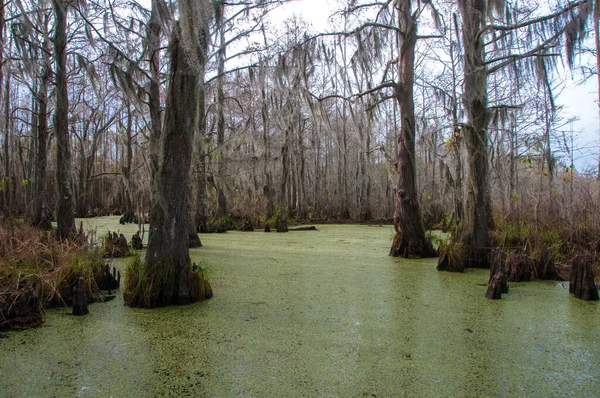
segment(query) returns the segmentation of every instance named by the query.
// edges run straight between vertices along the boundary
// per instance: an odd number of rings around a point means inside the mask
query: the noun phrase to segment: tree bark
[[[48,91],[51,75],[51,67],[49,58],[46,51],[43,52],[44,65],[39,88],[36,98],[38,111],[37,120],[37,153],[35,166],[36,170],[35,175],[35,197],[33,225],[43,229],[51,229],[52,225],[49,219],[50,214],[49,203],[49,196],[46,170],[47,166],[48,144]],[[48,50],[49,45],[49,41],[45,41],[44,45],[44,49]]]
[[[131,176],[131,171],[133,155],[132,143],[133,139],[133,117],[130,104],[127,102],[127,123],[125,133],[125,146],[124,150],[125,154],[125,163],[121,168],[121,173],[123,178],[124,192],[124,209],[125,221],[129,222],[133,222],[134,216],[133,196]]]
[[[115,115],[100,126],[96,126],[96,130],[92,131],[91,130],[93,124],[92,115],[89,120],[82,120],[82,130],[80,138],[79,136],[80,150],[79,187],[76,204],[76,213],[78,217],[87,217],[90,206],[90,178],[92,174],[99,141],[117,115]],[[115,163],[119,163],[118,144],[115,147],[116,150]],[[86,151],[85,146],[89,138],[91,138],[91,145],[89,151]]]
[[[318,126],[319,126],[318,130],[313,127],[313,131],[312,140],[313,150],[315,154],[315,177],[313,197],[312,205],[314,218],[321,218],[322,214],[321,197],[321,172],[322,174],[321,165],[321,146],[320,138],[322,131],[322,122],[319,122]]]
[[[2,88],[4,81],[4,50],[5,42],[4,31],[6,22],[5,17],[6,9],[6,5],[3,1],[0,7],[0,44],[2,51],[0,51],[0,100],[4,100],[8,105],[9,97],[7,89],[2,92]],[[7,211],[7,200],[6,183],[8,174],[8,170],[5,165],[4,175],[0,186],[2,187],[2,201],[0,208],[6,215]],[[5,131],[4,148],[4,155],[6,160],[6,152],[8,152],[8,130]]]
[[[226,49],[224,18],[224,6],[221,2],[219,6],[220,10],[217,15],[217,24],[219,28],[219,41],[217,73],[218,73],[217,82],[217,100],[215,105],[217,130],[217,144],[218,150],[217,169],[218,173],[217,188],[217,200],[218,204],[217,211],[217,217],[223,217],[227,215],[227,197],[225,191],[227,169],[226,171],[225,152],[225,128],[224,105],[225,99],[224,88]]]
[[[72,186],[70,136],[68,128],[68,116],[69,104],[67,84],[66,46],[67,42],[67,4],[62,0],[52,0],[55,13],[55,26],[54,49],[56,65],[55,79],[56,83],[56,104],[54,118],[54,127],[56,139],[56,179],[58,199],[57,208],[57,236],[61,239],[68,239],[74,236],[76,232],[74,216],[74,202]]]
[[[268,89],[267,84],[267,80],[265,76],[267,74],[266,67],[262,67],[260,71],[261,95],[261,112],[263,128],[263,145],[264,149],[263,164],[263,172],[265,181],[263,191],[266,201],[266,216],[267,220],[272,217],[274,209],[273,191],[272,184],[273,184],[272,177],[269,165],[270,161],[270,128],[267,95],[266,93]]]
[[[79,142],[79,168],[78,189],[75,196],[77,199],[75,204],[76,212],[76,216],[82,218],[86,217],[87,213],[88,183],[89,173],[87,165],[88,165],[88,157],[93,155],[86,154],[85,146],[88,136],[89,131],[86,129],[90,126],[87,125],[85,120],[81,121],[82,129],[81,136]]]
[[[298,197],[297,204],[298,208],[297,217],[300,219],[306,219],[307,217],[306,185],[306,168],[305,163],[304,140],[303,133],[305,129],[305,124],[303,120],[299,120],[298,133],[298,143],[299,167],[298,180],[299,178],[298,187]],[[299,113],[299,119],[301,116]]]
[[[155,186],[155,178],[159,168],[160,146],[160,142],[162,134],[160,86],[161,77],[160,70],[160,56],[162,28],[157,5],[156,0],[152,0],[152,9],[146,34],[148,43],[149,53],[149,61],[150,77],[148,96],[148,106],[150,115],[151,127],[149,143],[149,162],[151,186]],[[151,191],[150,219],[154,219],[154,214],[156,207],[155,191]],[[151,232],[149,230],[149,239]]]
[[[466,184],[464,206],[464,217],[462,227],[460,231],[460,239],[466,249],[465,258],[466,267],[483,268],[489,268],[489,260],[488,256],[491,249],[490,231],[493,227],[489,181],[487,142],[487,74],[484,62],[484,45],[479,31],[484,26],[485,4],[479,0],[459,0],[459,6],[463,24],[464,66],[465,78],[463,100],[468,120],[462,131],[468,154],[466,165]]]
[[[370,153],[369,149],[371,144],[370,142],[372,130],[372,116],[369,111],[367,114],[367,131],[359,130],[363,132],[364,145],[360,155],[360,174],[361,178],[360,207],[360,219],[363,221],[368,221],[372,219],[371,200],[371,179],[367,172],[367,168],[370,162]]]
[[[288,232],[287,224],[288,202],[288,189],[289,167],[289,160],[290,126],[286,126],[285,130],[284,139],[281,149],[282,175],[280,190],[280,207],[277,222],[277,232]],[[291,113],[291,106],[288,107]]]
[[[72,314],[75,316],[81,316],[89,314],[88,306],[88,302],[86,292],[85,277],[79,277],[76,282],[76,284],[73,288],[73,303]]]
[[[600,0],[593,0],[593,14],[594,36],[594,40],[596,55],[597,79],[598,87],[597,85],[598,95],[598,104],[599,116],[600,114]],[[599,185],[598,190],[598,201],[600,204],[600,149],[599,151],[598,155],[597,180]],[[600,147],[600,127],[598,133],[599,145],[599,149]]]
[[[399,0],[399,26],[404,27],[403,38],[401,44],[399,70],[400,81],[394,93],[399,106],[401,115],[401,128],[397,143],[398,156],[397,161],[397,183],[394,193],[395,203],[394,226],[396,234],[389,254],[393,256],[407,256],[426,257],[435,255],[431,244],[426,238],[421,223],[421,219],[416,187],[414,96],[413,92],[414,80],[414,59],[417,36],[416,23],[411,13],[411,0]]]
[[[206,155],[204,149],[205,132],[200,131],[199,135],[198,154],[197,187],[195,222],[195,229],[197,233],[206,233],[210,232],[209,223],[208,208],[206,188]]]
[[[197,155],[196,208],[194,224],[197,233],[205,233],[210,232],[209,223],[208,208],[206,186],[207,171],[206,160],[206,113],[205,98],[204,75],[204,68],[201,69],[200,76],[200,80],[198,96],[199,107],[199,119],[197,137],[196,141]]]
[[[453,198],[454,212],[454,220],[457,222],[463,218],[463,208],[462,204],[463,196],[463,186],[462,149],[462,140],[459,133],[458,122],[458,97],[457,88],[458,84],[457,69],[457,56],[455,53],[455,45],[451,41],[450,52],[452,71],[452,111],[453,123],[454,145],[454,168],[455,172],[454,181],[454,194]],[[456,36],[456,40],[459,41],[459,32],[457,15],[453,12],[453,25]]]
[[[570,274],[569,293],[572,293],[577,298],[588,301],[599,301],[599,296],[598,289],[595,283],[594,276],[594,268],[592,256],[588,253],[584,253],[574,257],[572,261],[572,265]]]
[[[194,131],[197,126],[199,83],[198,74],[181,44],[177,25],[171,38],[170,48],[171,76],[165,111],[165,119],[164,130],[161,137],[161,152],[159,168],[154,178],[154,189],[156,193],[156,206],[151,221],[149,241],[145,262],[145,266],[149,289],[147,301],[147,306],[154,307],[192,303],[203,298],[199,296],[197,274],[193,273],[189,253],[189,175]]]
[[[519,215],[518,213],[517,188],[517,173],[516,164],[517,138],[516,123],[514,117],[511,120],[510,148],[509,171],[509,215],[513,220],[518,219]]]
[[[13,206],[11,195],[14,188],[12,183],[12,179],[10,167],[11,152],[10,148],[11,138],[11,117],[10,113],[11,91],[11,76],[9,72],[4,78],[4,127],[4,147],[3,145],[4,153],[3,155],[4,159],[4,176],[2,181],[3,199],[3,210],[6,217],[10,217],[12,213],[12,204]]]

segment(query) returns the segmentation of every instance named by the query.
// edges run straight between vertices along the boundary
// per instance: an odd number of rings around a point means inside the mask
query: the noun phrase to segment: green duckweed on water
[[[393,231],[391,226],[324,225],[316,232],[265,233],[261,232],[200,235],[204,247],[191,250],[192,259],[206,270],[216,295],[213,299],[189,306],[147,310],[124,307],[121,295],[111,302],[90,305],[90,316],[70,317],[66,309],[48,310],[45,324],[39,329],[8,333],[9,338],[0,339],[0,395],[10,397],[32,396],[149,397],[155,396],[352,397],[375,396],[600,396],[600,305],[570,298],[567,284],[551,282],[511,283],[510,292],[497,302],[484,299],[488,272],[484,270],[469,270],[463,274],[437,273],[436,259],[416,260],[395,259],[387,256]],[[118,216],[84,221],[102,236],[106,229],[123,231],[129,240],[138,226],[118,226]],[[114,260],[123,269],[125,260]]]

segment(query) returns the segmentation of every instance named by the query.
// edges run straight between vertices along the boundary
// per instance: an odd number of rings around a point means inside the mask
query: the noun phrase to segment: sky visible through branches
[[[566,124],[564,133],[566,138],[570,142],[570,133],[574,134],[575,150],[575,165],[577,169],[584,172],[588,170],[594,171],[597,165],[599,146],[597,90],[595,76],[589,76],[585,80],[580,70],[570,70],[564,62],[559,62],[559,73],[563,76],[564,88],[556,99],[557,105],[564,108],[563,115],[565,119],[575,119],[572,123]],[[285,22],[291,17],[296,16],[306,21],[313,33],[335,31],[332,21],[332,16],[343,4],[337,0],[296,0],[280,6],[269,13],[266,25],[282,32]],[[596,61],[587,53],[580,61],[575,64],[592,65]],[[150,0],[137,0],[138,3],[146,7],[150,7]],[[593,32],[591,32],[588,40],[592,40]],[[236,65],[228,65],[229,69]],[[568,157],[565,152],[564,157]]]

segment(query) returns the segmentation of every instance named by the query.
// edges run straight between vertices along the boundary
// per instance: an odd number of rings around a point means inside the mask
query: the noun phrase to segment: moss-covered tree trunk
[[[54,116],[54,128],[56,140],[56,180],[58,200],[57,207],[57,236],[61,239],[67,239],[73,236],[76,232],[74,216],[74,203],[71,172],[71,152],[70,137],[68,127],[68,113],[69,105],[67,83],[66,47],[67,43],[67,4],[62,0],[53,0],[53,6],[55,14],[55,26],[54,51],[56,66],[55,85],[56,104]]]
[[[171,305],[188,304],[202,299],[199,276],[192,269],[188,250],[190,221],[189,214],[189,178],[194,132],[197,127],[198,103],[199,92],[198,87],[199,79],[196,62],[205,62],[193,58],[193,51],[184,51],[179,31],[179,25],[175,26],[169,47],[171,75],[167,97],[164,126],[161,138],[161,150],[158,170],[153,181],[156,200],[150,226],[150,237],[144,266],[147,279],[144,306],[155,307]]]
[[[394,226],[396,232],[390,252],[391,256],[408,256],[425,257],[435,255],[430,243],[426,238],[421,222],[420,211],[417,194],[416,181],[415,150],[415,124],[413,88],[414,84],[414,65],[415,47],[417,39],[416,24],[414,18],[411,14],[411,0],[398,0],[399,24],[404,30],[400,53],[399,74],[400,80],[395,92],[396,99],[399,105],[401,116],[401,129],[397,141],[398,152],[397,165],[397,185],[394,193],[395,201]]]
[[[489,261],[488,257],[491,247],[490,230],[493,226],[489,181],[487,142],[487,74],[484,62],[484,47],[482,38],[479,32],[484,25],[485,11],[485,2],[478,0],[459,0],[459,6],[463,24],[464,66],[465,79],[464,84],[463,101],[468,120],[462,131],[467,150],[465,195],[463,220],[459,233],[459,239],[465,248],[464,259],[466,267],[489,268]]]

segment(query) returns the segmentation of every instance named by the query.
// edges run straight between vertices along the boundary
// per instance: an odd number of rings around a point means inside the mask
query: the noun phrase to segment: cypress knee
[[[493,276],[488,284],[488,288],[486,293],[486,297],[493,300],[500,299],[501,297],[503,286],[502,288],[503,280],[503,275],[499,273]]]
[[[78,316],[85,315],[89,313],[87,299],[85,283],[85,279],[83,277],[79,277],[73,290],[73,315]]]
[[[581,255],[577,255],[573,260],[570,277],[569,292],[573,294],[577,298],[588,301],[595,301],[599,300],[599,296],[598,289],[595,283],[592,256],[588,253]]]

